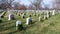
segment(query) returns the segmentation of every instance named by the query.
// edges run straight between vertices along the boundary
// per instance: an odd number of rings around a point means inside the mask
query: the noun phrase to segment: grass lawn
[[[20,31],[20,32],[15,29],[15,27],[16,29],[15,24],[17,20],[21,20],[24,27],[26,26],[25,23],[26,23],[26,19],[23,19],[19,16],[15,16],[16,19],[14,20],[8,21],[8,17],[2,18],[3,22],[1,23],[0,21],[0,34],[60,34],[60,14],[58,14],[56,15],[51,17],[47,20],[44,20],[44,22],[39,22],[38,17],[32,17],[33,19],[34,24],[28,25],[24,30]]]

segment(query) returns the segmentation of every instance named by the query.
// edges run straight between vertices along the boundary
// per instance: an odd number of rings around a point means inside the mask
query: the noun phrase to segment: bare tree
[[[34,2],[30,1],[33,7],[34,5],[35,9],[35,10],[39,10],[41,6],[42,5],[40,5],[42,0],[36,0],[32,1]]]
[[[9,0],[5,1],[7,2],[7,8],[10,8],[11,10],[12,6],[12,2],[15,0]]]
[[[4,9],[10,8],[11,10],[11,5],[14,0],[2,0],[0,1],[1,5],[0,3],[2,9],[3,7],[3,9],[6,8]]]
[[[41,5],[41,1],[43,0],[35,0],[33,1],[34,2],[30,1],[33,8],[34,6],[35,13],[35,17],[36,15],[36,10],[40,10]]]

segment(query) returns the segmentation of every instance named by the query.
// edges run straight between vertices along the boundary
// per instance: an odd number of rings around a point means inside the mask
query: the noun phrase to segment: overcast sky
[[[46,5],[48,8],[53,8],[54,2],[54,0],[43,0],[41,4],[41,5],[44,9]],[[31,4],[29,1],[34,1],[32,0],[15,0],[15,1],[28,6]]]
[[[45,7],[45,6],[49,8],[54,8],[55,4],[55,1],[53,0],[43,0],[41,4],[44,9]]]
[[[14,1],[19,2],[21,1],[22,4],[29,5],[30,4],[29,0],[16,0]],[[55,0],[44,0],[42,1],[46,4],[49,4]],[[30,0],[32,1],[34,0]]]
[[[29,0],[15,0],[15,1],[25,5],[28,5],[28,7],[31,3],[30,4]]]

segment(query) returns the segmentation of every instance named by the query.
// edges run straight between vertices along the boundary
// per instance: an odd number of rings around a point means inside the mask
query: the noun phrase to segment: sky
[[[29,2],[29,0],[15,0],[15,1],[28,6],[32,3]]]
[[[41,4],[44,9],[45,7],[45,6],[49,8],[54,8],[55,4],[54,0],[43,0]]]
[[[41,5],[44,9],[46,5],[48,8],[53,8],[54,2],[54,0],[43,0],[41,4]],[[28,6],[32,3],[29,2],[29,0],[19,0],[15,0],[15,1]],[[34,0],[30,0],[31,1],[32,1]]]

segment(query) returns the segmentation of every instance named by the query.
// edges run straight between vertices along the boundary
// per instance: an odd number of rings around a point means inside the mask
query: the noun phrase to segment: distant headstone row
[[[44,12],[42,16],[39,16],[39,21],[43,21],[43,17],[45,21],[45,19],[47,19],[52,16],[58,14],[58,11],[54,10],[52,12],[48,11],[47,10],[45,15]]]

